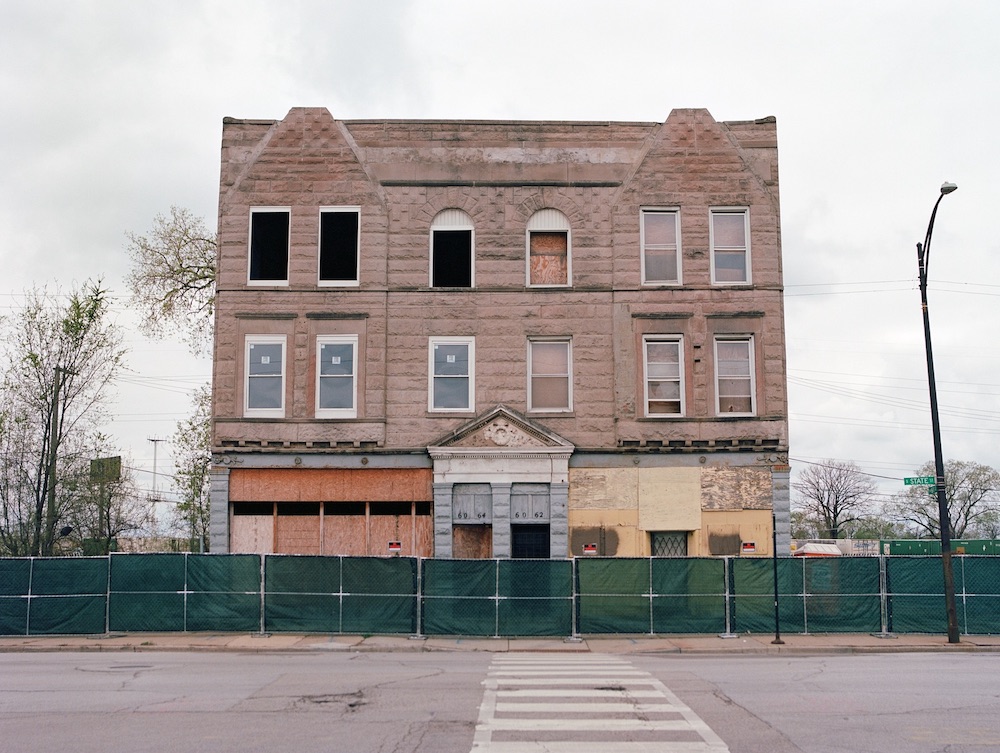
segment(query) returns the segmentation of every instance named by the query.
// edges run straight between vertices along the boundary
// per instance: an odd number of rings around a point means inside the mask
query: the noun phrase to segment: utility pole
[[[152,493],[152,498],[154,503],[159,501],[157,494],[157,454],[158,444],[167,440],[159,438],[147,438],[153,445],[153,450],[154,454],[153,459],[153,470]]]

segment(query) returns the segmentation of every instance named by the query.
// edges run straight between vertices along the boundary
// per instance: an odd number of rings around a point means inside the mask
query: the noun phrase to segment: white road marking
[[[627,659],[600,655],[508,654],[495,657],[484,681],[485,690],[471,753],[604,753],[610,749],[618,753],[728,753],[728,746],[660,681],[645,671],[636,670]]]

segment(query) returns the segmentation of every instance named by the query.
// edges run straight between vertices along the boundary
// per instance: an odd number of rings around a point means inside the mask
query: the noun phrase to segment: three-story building
[[[785,545],[788,537],[788,438],[776,133],[775,119],[717,123],[706,110],[675,110],[664,123],[336,120],[324,108],[295,108],[282,121],[225,119],[223,129],[213,402],[212,551],[332,554],[391,554],[444,557],[525,557],[770,554],[773,511]]]

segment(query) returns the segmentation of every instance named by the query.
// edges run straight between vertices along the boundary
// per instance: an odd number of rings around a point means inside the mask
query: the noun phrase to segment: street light
[[[950,522],[946,495],[940,424],[932,350],[927,294],[929,257],[933,227],[938,206],[944,196],[957,190],[957,184],[946,182],[941,185],[940,194],[933,208],[923,244],[917,243],[918,268],[925,341],[934,452],[936,493],[938,505],[942,563],[946,606],[948,643],[959,643],[959,632],[957,618],[952,560]]]

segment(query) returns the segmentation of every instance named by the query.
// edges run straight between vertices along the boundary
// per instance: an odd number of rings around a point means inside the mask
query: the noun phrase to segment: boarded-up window
[[[543,209],[533,215],[527,226],[528,238],[528,284],[532,286],[566,286],[570,284],[570,227],[567,218],[556,209]]]

